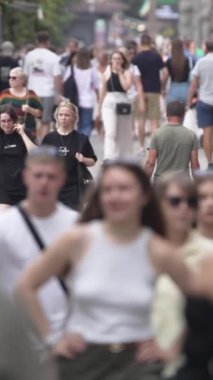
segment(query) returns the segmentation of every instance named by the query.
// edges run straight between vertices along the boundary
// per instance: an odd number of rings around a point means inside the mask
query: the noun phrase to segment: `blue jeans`
[[[79,117],[78,128],[78,132],[82,133],[90,137],[91,132],[92,128],[92,124],[93,108],[89,108],[79,107]]]

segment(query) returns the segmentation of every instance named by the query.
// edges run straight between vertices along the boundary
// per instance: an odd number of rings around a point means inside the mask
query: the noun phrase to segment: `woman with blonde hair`
[[[42,106],[41,102],[39,98],[33,90],[29,90],[26,85],[27,81],[26,77],[21,67],[17,67],[10,70],[9,81],[10,87],[0,93],[0,105],[10,104],[13,106],[19,121],[21,123],[34,135],[36,135],[36,118],[40,118],[42,115]]]
[[[131,156],[133,149],[133,133],[132,135],[133,126],[131,104],[127,92],[131,88],[133,83],[132,75],[126,56],[120,51],[114,51],[110,58],[110,63],[105,72],[103,78],[100,93],[99,109],[98,111],[99,117],[102,115],[103,124],[105,133],[104,142],[104,159],[113,159],[120,157]]]
[[[62,101],[57,107],[54,115],[56,122],[56,131],[48,133],[43,139],[42,144],[51,145],[56,146],[62,156],[64,156],[67,166],[67,179],[59,198],[63,203],[72,208],[77,209],[81,199],[79,179],[79,165],[86,167],[91,167],[95,165],[97,158],[87,136],[76,131],[76,126],[78,122],[79,115],[78,114],[78,108],[73,104],[68,101]]]

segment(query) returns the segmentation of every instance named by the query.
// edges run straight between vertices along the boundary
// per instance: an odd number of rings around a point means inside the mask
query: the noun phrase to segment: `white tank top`
[[[67,332],[80,333],[87,342],[103,344],[114,343],[124,343],[133,342],[150,338],[153,336],[151,324],[151,311],[154,292],[155,272],[149,258],[147,245],[152,233],[150,229],[144,228],[137,238],[133,241],[129,243],[119,243],[114,241],[105,233],[102,223],[98,221],[94,221],[89,224],[91,239],[91,243],[85,255],[66,279],[71,291],[71,300],[72,309],[67,326]]]

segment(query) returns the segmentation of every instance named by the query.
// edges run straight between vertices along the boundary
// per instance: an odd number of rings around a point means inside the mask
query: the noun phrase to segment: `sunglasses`
[[[194,209],[197,207],[197,198],[195,197],[188,197],[170,196],[165,197],[165,198],[170,205],[175,208],[178,208],[182,203],[186,203],[189,208]]]
[[[14,80],[18,79],[17,78],[17,76],[9,76],[9,79]]]

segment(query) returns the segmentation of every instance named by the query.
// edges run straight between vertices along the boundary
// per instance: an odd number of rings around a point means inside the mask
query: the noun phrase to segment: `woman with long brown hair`
[[[114,159],[120,157],[131,156],[133,149],[133,138],[132,134],[133,126],[130,101],[127,96],[127,92],[131,87],[133,83],[132,76],[127,59],[121,51],[115,51],[111,54],[110,63],[103,76],[100,94],[99,108],[98,112],[102,117],[105,134],[104,139],[104,159]],[[121,114],[118,110],[119,105],[125,105],[130,109],[125,113]]]
[[[172,41],[172,46],[171,57],[166,61],[166,65],[165,84],[170,77],[170,83],[168,93],[166,99],[167,103],[177,100],[186,103],[187,99],[189,85],[190,75],[190,69],[191,71],[189,59],[184,55],[183,43],[180,39],[176,39]]]
[[[161,366],[162,354],[156,346],[151,324],[151,307],[153,300],[155,279],[158,273],[167,272],[182,286],[183,290],[190,288],[192,278],[187,268],[180,260],[175,248],[164,239],[164,225],[161,213],[147,177],[140,166],[132,162],[115,161],[104,164],[99,181],[82,215],[81,222],[74,231],[64,236],[41,255],[39,260],[25,273],[19,283],[19,292],[31,315],[33,320],[46,344],[53,344],[52,352],[57,355],[61,379],[95,380],[99,379],[106,380],[123,379],[121,380],[159,379]],[[59,340],[52,338],[46,318],[36,297],[37,289],[52,276],[64,276],[70,291],[70,313],[63,337]]]

